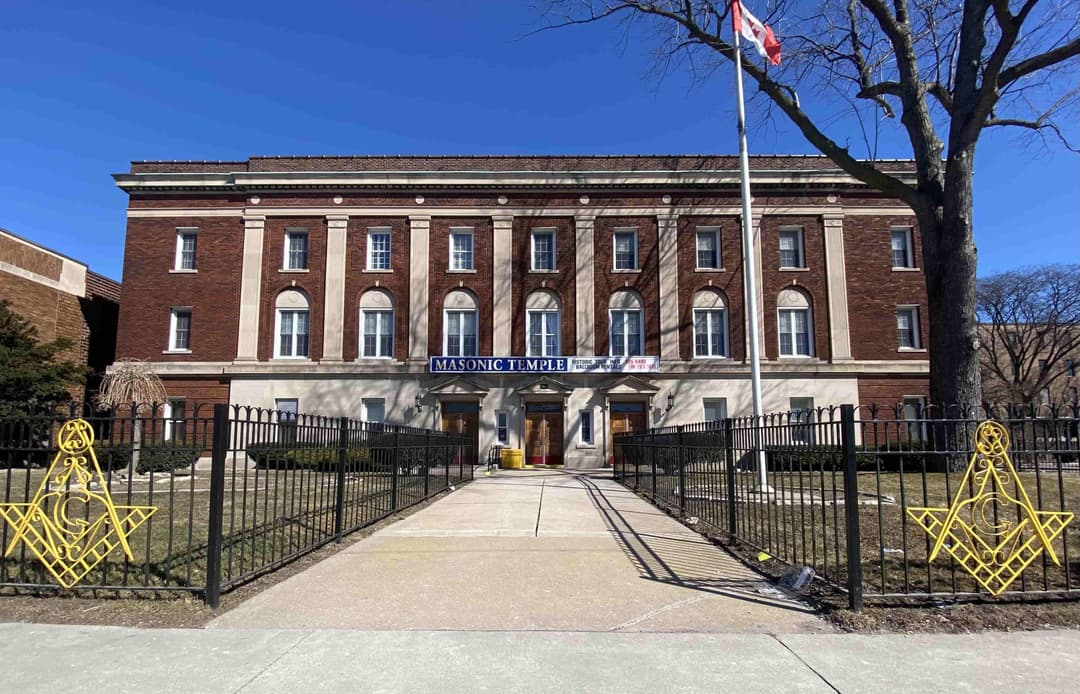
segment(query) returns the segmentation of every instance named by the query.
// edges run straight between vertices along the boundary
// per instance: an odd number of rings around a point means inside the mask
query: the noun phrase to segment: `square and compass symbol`
[[[1062,564],[1052,544],[1074,517],[1072,512],[1039,511],[1032,503],[1010,458],[1008,432],[999,422],[989,421],[980,424],[975,433],[975,450],[950,507],[907,507],[906,514],[934,540],[927,560],[932,562],[944,548],[991,595],[998,596],[1043,552],[1057,565]]]
[[[30,503],[0,503],[0,516],[15,532],[4,552],[9,557],[22,541],[64,589],[75,586],[113,551],[119,546],[129,560],[134,559],[127,539],[157,511],[157,507],[116,505],[112,500],[107,481],[101,470],[93,448],[94,432],[89,423],[80,418],[66,422],[57,435],[58,452]]]

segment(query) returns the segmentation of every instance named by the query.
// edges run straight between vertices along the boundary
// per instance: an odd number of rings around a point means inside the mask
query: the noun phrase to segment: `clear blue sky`
[[[660,80],[650,74],[648,45],[623,42],[615,24],[572,29],[521,38],[541,23],[529,2],[482,0],[312,3],[253,2],[177,3],[2,0],[0,28],[0,226],[84,261],[97,271],[119,279],[122,265],[126,197],[108,175],[127,170],[132,159],[244,159],[250,155],[435,153],[736,153],[731,70],[694,89],[683,74]],[[986,136],[976,161],[976,231],[982,274],[1025,264],[1080,261],[1080,157],[1061,149],[1027,148],[1003,130]],[[784,120],[765,128],[751,122],[751,153],[809,153],[814,152]],[[886,141],[878,156],[909,156]]]

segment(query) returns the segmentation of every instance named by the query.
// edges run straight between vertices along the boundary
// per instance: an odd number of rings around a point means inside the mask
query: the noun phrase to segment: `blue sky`
[[[524,36],[541,24],[529,2],[481,0],[322,3],[238,2],[222,3],[88,2],[0,0],[0,226],[86,262],[96,271],[119,279],[122,265],[126,196],[114,186],[110,174],[127,170],[132,159],[243,159],[251,155],[435,153],[737,153],[730,69],[695,87],[682,73],[660,80],[650,72],[649,45],[625,40],[612,24]],[[1057,147],[1031,146],[1005,130],[986,134],[976,159],[976,233],[982,274],[1033,263],[1080,262],[1080,157]],[[785,120],[765,127],[751,119],[751,153],[810,153],[814,151]],[[878,156],[908,156],[900,140],[886,138]]]

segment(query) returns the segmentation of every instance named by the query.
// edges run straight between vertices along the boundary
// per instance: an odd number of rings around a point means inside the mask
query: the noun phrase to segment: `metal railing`
[[[77,406],[0,405],[0,504],[29,504],[46,481],[48,470],[57,454],[56,433],[65,421],[81,416],[95,431],[95,453],[104,479],[87,481],[87,490],[107,489],[116,506],[151,506],[157,511],[128,537],[131,560],[118,551],[106,557],[79,583],[79,589],[97,589],[196,593],[215,606],[221,593],[278,568],[326,544],[473,478],[475,458],[470,437],[409,427],[229,405],[202,406],[189,403],[181,414],[161,406],[144,407],[135,415],[97,412]],[[13,528],[0,520],[0,551],[13,550],[0,560],[0,588],[47,590],[57,586],[24,542],[16,542]],[[77,525],[91,524],[100,510],[96,501],[73,505],[70,498],[80,498],[80,484],[68,477],[64,496],[46,499],[45,504],[66,503],[66,516]]]
[[[1010,435],[1010,457],[1033,506],[1044,511],[1080,513],[1080,413],[1074,408],[986,408],[979,411],[929,408],[917,412],[844,406],[659,429],[614,437],[614,479],[683,518],[693,518],[737,543],[792,566],[810,566],[821,581],[847,594],[850,608],[861,609],[864,597],[887,601],[985,595],[976,581],[945,551],[930,562],[933,540],[905,511],[909,508],[949,508],[959,492],[974,493],[972,482],[960,490],[972,452],[975,428],[988,417],[1000,422]],[[1060,566],[1043,552],[1004,594],[1064,594],[1080,598],[1080,526],[1078,521],[1066,527],[1054,544]],[[979,512],[989,527],[1020,524],[1023,511],[995,497]],[[764,486],[759,479],[760,467],[764,467]]]

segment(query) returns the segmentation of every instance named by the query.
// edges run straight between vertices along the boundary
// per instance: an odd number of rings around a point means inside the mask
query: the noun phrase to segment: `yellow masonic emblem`
[[[964,477],[949,508],[907,508],[906,513],[935,540],[927,561],[933,561],[943,548],[992,595],[999,595],[1044,551],[1055,564],[1060,566],[1060,561],[1051,544],[1074,518],[1074,513],[1041,511],[1032,505],[1009,456],[1009,439],[1005,426],[988,420],[979,425],[975,435],[975,449]]]
[[[0,515],[14,530],[14,535],[5,552],[10,557],[21,540],[63,587],[70,588],[77,584],[115,548],[120,545],[129,560],[133,558],[127,537],[157,511],[155,506],[115,506],[93,449],[94,433],[89,423],[81,419],[67,421],[60,429],[57,442],[59,450],[31,503],[0,503]]]

